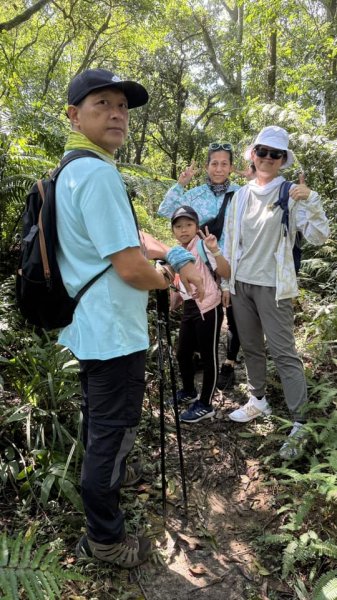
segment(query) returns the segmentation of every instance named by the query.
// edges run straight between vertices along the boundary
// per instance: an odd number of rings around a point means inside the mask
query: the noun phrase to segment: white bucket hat
[[[294,155],[292,151],[288,149],[289,140],[289,136],[286,130],[280,127],[276,126],[268,126],[261,130],[254,142],[246,150],[243,157],[247,160],[251,160],[251,153],[255,146],[260,145],[264,145],[273,148],[281,150],[285,150],[287,153],[287,158],[286,162],[282,164],[281,169],[288,167],[293,164],[294,160]]]

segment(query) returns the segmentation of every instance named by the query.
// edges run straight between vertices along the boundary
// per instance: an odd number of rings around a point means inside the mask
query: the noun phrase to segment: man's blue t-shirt
[[[99,159],[85,157],[73,161],[63,169],[57,180],[56,199],[57,228],[60,247],[57,256],[63,281],[69,294],[73,296],[89,281],[97,274],[101,272],[111,263],[108,256],[129,247],[139,247],[139,241],[136,227],[123,181],[115,166]],[[138,290],[125,283],[112,267],[94,283],[82,297],[75,311],[72,323],[60,332],[59,343],[69,348],[78,359],[97,359],[104,360],[125,355],[146,349],[149,343],[146,310],[148,298],[148,292]]]

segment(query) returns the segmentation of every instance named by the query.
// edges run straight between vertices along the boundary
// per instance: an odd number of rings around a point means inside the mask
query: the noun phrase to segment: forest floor
[[[142,588],[145,600],[264,600],[272,598],[286,598],[292,595],[290,588],[278,577],[271,574],[280,570],[271,556],[263,559],[257,554],[256,541],[277,519],[274,494],[270,487],[264,485],[265,477],[263,462],[264,456],[259,447],[274,425],[267,419],[260,423],[247,426],[236,424],[228,419],[228,413],[245,401],[246,395],[241,388],[245,383],[245,372],[243,366],[236,369],[237,386],[231,391],[218,394],[214,402],[217,416],[212,420],[192,425],[182,425],[186,477],[188,484],[188,523],[184,522],[182,506],[180,510],[181,516],[177,512],[175,499],[176,489],[172,489],[164,535],[159,539],[158,546],[165,561],[163,565],[141,567],[146,576]],[[170,458],[169,473],[179,468],[175,436],[172,432],[167,453]],[[248,431],[252,432],[252,437],[244,438],[240,434]]]

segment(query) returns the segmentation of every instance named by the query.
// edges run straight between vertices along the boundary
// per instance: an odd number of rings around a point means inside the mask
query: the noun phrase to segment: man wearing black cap
[[[72,323],[60,332],[59,342],[70,349],[79,360],[82,391],[83,435],[85,450],[81,480],[81,490],[87,521],[87,534],[82,537],[77,546],[77,556],[93,557],[128,568],[138,565],[146,559],[150,552],[150,542],[146,537],[126,535],[123,515],[119,507],[120,486],[127,478],[126,469],[126,458],[133,445],[140,418],[144,389],[145,355],[148,343],[146,305],[148,289],[165,289],[169,286],[166,276],[152,267],[141,251],[137,229],[123,181],[115,166],[112,153],[124,143],[128,129],[128,109],[144,105],[149,98],[145,88],[136,82],[120,80],[115,74],[103,69],[92,69],[77,75],[70,83],[68,95],[69,106],[67,112],[72,128],[64,150],[90,150],[98,157],[84,157],[72,161],[62,171],[57,181],[56,195],[57,225],[59,243],[58,260],[63,280],[69,294],[74,297],[85,283],[101,272],[106,266],[113,265],[84,294],[75,311]],[[201,279],[190,262],[191,256],[181,253],[182,248],[172,248],[167,255],[167,260],[202,293]]]

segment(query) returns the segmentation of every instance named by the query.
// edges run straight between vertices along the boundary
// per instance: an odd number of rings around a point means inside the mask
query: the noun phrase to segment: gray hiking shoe
[[[137,484],[141,479],[143,475],[143,471],[142,466],[139,462],[134,462],[136,463],[128,464],[126,465],[126,469],[124,479],[122,483],[122,487],[131,487]]]
[[[149,538],[138,536],[126,536],[122,542],[107,545],[93,542],[85,534],[79,541],[76,547],[76,557],[84,559],[90,559],[95,558],[99,560],[125,568],[132,568],[137,566],[144,562],[151,554],[151,542]]]
[[[279,450],[279,454],[281,458],[285,460],[289,460],[299,458],[302,454],[305,446],[307,442],[307,432],[304,427],[302,423],[298,422],[294,422],[291,432],[290,432],[286,441]]]

